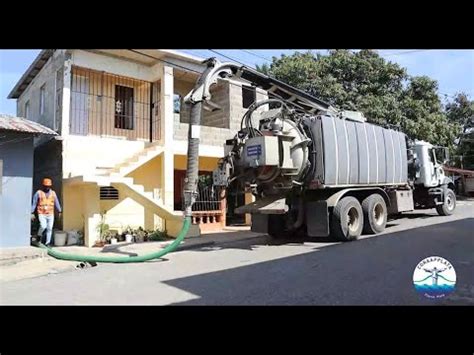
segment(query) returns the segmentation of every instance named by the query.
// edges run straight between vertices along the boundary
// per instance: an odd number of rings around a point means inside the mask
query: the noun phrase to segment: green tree
[[[469,99],[465,93],[458,93],[451,102],[447,103],[446,110],[447,119],[452,123],[460,127],[454,159],[455,165],[468,169],[474,169],[474,101]]]
[[[425,76],[413,77],[408,75],[406,69],[379,56],[377,52],[370,50],[363,50],[356,52],[345,50],[331,50],[328,55],[314,54],[310,52],[304,53],[295,53],[289,56],[282,55],[279,59],[274,57],[271,64],[256,68],[262,72],[303,90],[323,100],[340,109],[361,111],[367,118],[369,122],[384,125],[389,124],[398,126],[412,138],[420,139],[443,145],[452,146],[458,130],[457,123],[448,119],[438,95],[438,87],[437,82]]]

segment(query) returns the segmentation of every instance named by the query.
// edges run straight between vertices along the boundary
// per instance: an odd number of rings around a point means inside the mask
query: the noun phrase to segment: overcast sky
[[[397,63],[407,68],[409,75],[426,75],[438,81],[440,94],[454,95],[456,92],[463,91],[470,95],[470,99],[474,99],[474,50],[380,50],[379,53],[386,59]],[[39,50],[0,50],[0,113],[16,115],[16,100],[7,99],[8,94],[39,52]],[[269,63],[273,56],[278,57],[282,54],[291,54],[296,50],[222,50],[218,49],[217,52],[241,62],[250,66],[257,64]],[[184,52],[205,58],[214,56],[223,61],[229,59],[209,50],[183,50]],[[325,54],[327,50],[314,50]],[[299,52],[306,52],[302,48]]]

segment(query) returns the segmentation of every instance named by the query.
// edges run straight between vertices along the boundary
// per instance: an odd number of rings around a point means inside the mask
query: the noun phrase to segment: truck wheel
[[[363,230],[364,234],[374,234],[381,233],[385,229],[387,221],[387,209],[385,201],[380,194],[372,194],[363,200],[362,204],[362,208],[364,216],[364,225]]]
[[[362,208],[358,200],[350,195],[341,199],[334,208],[331,220],[331,231],[334,237],[343,241],[350,241],[358,239],[362,232],[363,226],[363,220],[364,220]]]
[[[442,216],[447,216],[453,214],[454,210],[456,206],[456,198],[455,194],[452,190],[448,188],[445,196],[444,203],[441,205],[436,206],[437,213]]]

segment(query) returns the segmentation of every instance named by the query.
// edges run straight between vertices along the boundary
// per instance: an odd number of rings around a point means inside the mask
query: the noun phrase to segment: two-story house
[[[203,68],[202,59],[172,50],[42,50],[10,93],[8,98],[17,99],[17,115],[45,125],[60,134],[52,139],[41,138],[35,142],[34,188],[38,187],[40,179],[45,176],[51,177],[63,203],[62,230],[84,230],[86,246],[92,246],[98,238],[97,226],[104,217],[110,228],[120,231],[128,226],[167,230],[170,235],[176,235],[181,225],[182,182],[186,166],[187,138],[189,113],[181,99],[192,89]],[[266,98],[266,93],[238,81],[222,80],[213,88],[213,101],[220,105],[220,110],[203,113],[200,153],[200,174],[204,177],[210,174],[223,154],[223,143],[237,132],[245,110],[254,101]],[[225,205],[203,178],[192,230],[193,235],[225,226]]]

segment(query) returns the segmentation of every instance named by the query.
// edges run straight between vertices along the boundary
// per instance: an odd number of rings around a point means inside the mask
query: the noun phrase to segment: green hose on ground
[[[143,255],[127,257],[88,256],[87,255],[71,254],[58,251],[48,247],[40,243],[39,247],[47,250],[47,254],[58,259],[75,261],[90,262],[126,263],[143,262],[150,260],[159,258],[170,252],[174,251],[182,241],[188,232],[191,224],[191,217],[185,217],[181,231],[173,242],[165,248],[156,252]]]

